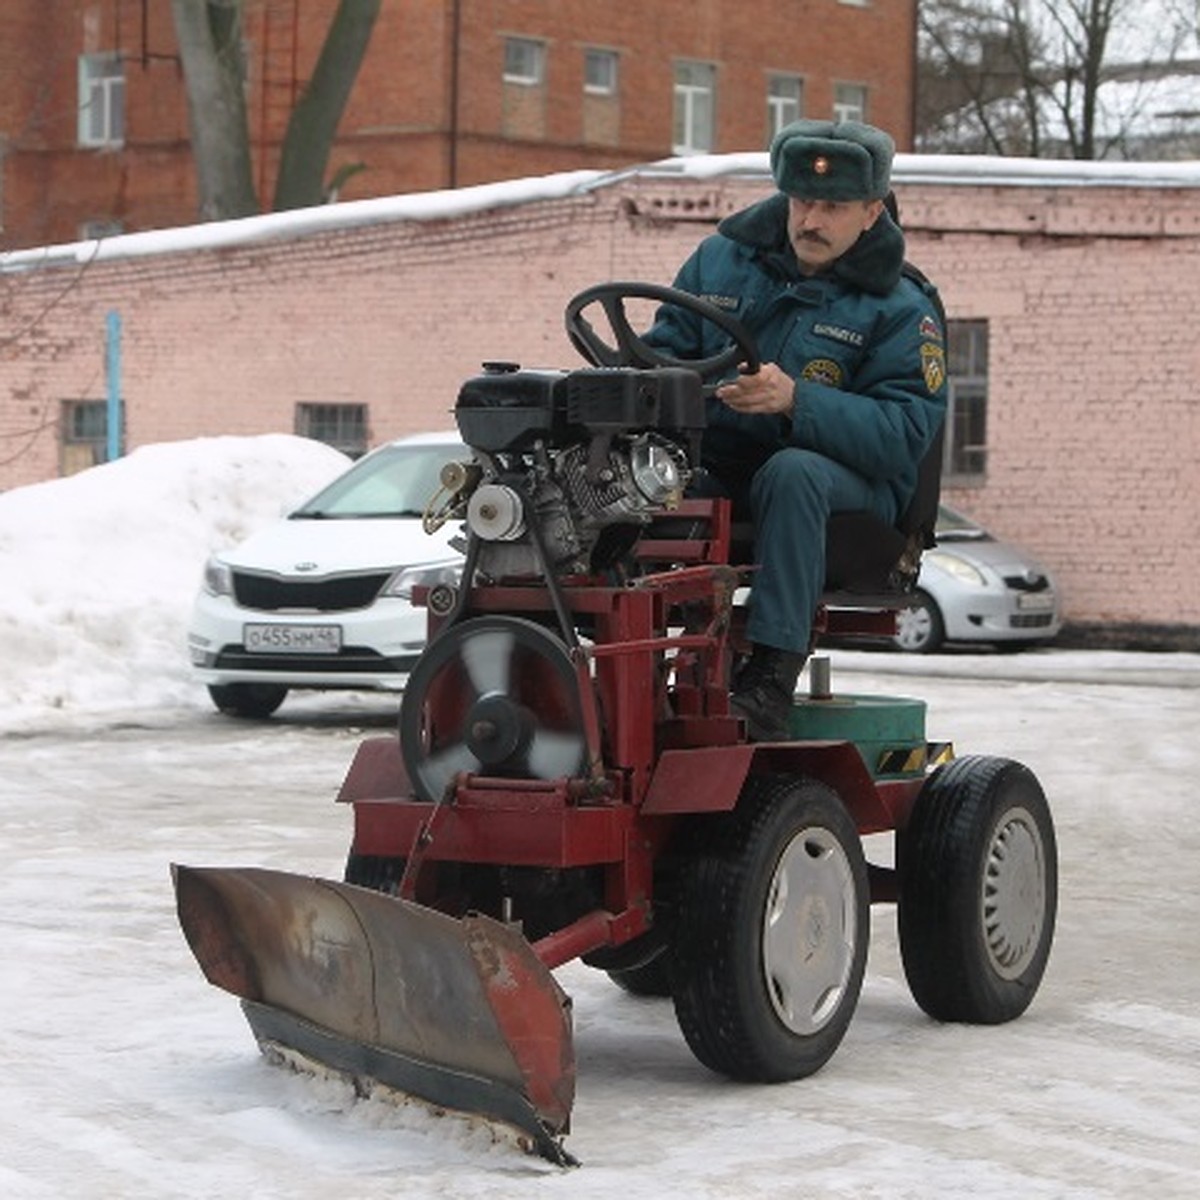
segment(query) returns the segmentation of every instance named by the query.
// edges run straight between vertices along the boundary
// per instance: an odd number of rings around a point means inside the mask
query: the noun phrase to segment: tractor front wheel
[[[869,898],[865,860],[856,828],[835,792],[814,780],[783,776],[750,776],[734,812],[713,819],[683,869],[678,928],[672,944],[673,999],[680,1027],[695,1056],[712,1070],[746,1082],[776,1082],[802,1078],[820,1069],[839,1045],[856,1006],[865,967],[869,932]]]
[[[899,878],[898,929],[902,961],[912,994],[920,1007],[936,1020],[995,1025],[1016,1018],[1028,1007],[1040,984],[1051,948],[1057,903],[1057,856],[1054,826],[1044,794],[1034,774],[1019,762],[1001,758],[970,755],[939,768],[921,790],[906,829],[897,836]]]

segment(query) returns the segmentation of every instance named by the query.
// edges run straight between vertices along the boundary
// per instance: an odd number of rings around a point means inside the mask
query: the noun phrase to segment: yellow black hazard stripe
[[[919,746],[885,750],[879,756],[875,772],[877,776],[916,774],[949,761],[954,757],[953,745],[948,742],[937,742]]]

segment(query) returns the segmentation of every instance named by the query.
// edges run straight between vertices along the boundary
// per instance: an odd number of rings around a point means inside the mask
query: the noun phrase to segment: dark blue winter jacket
[[[803,276],[787,237],[787,197],[779,194],[723,219],[716,233],[703,241],[678,272],[674,286],[708,300],[742,321],[756,339],[762,362],[774,362],[796,382],[793,417],[735,413],[713,397],[709,402],[704,457],[719,476],[719,462],[761,457],[787,444],[817,450],[893,493],[896,512],[902,511],[915,486],[918,465],[944,417],[946,404],[945,340],[932,288],[904,274],[905,238],[886,212],[825,273]],[[673,306],[662,306],[647,340],[681,358],[705,357],[721,349],[727,338],[716,326]]]

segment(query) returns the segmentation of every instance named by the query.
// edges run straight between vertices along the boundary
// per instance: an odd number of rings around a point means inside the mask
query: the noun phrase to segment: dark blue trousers
[[[725,455],[719,463],[709,463],[710,479],[723,491],[733,499],[735,517],[751,517],[754,524],[756,570],[752,581],[748,635],[752,642],[790,651],[808,653],[812,622],[824,586],[826,528],[831,512],[870,511],[891,525],[897,520],[896,503],[889,489],[863,477],[844,465],[810,450],[784,446],[764,457],[758,454],[740,462]]]

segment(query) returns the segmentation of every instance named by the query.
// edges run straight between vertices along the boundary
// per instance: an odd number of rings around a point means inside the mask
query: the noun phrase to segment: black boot
[[[730,702],[732,712],[746,721],[750,740],[755,742],[787,740],[790,736],[788,719],[799,675],[807,655],[755,643],[751,656],[736,676]]]

